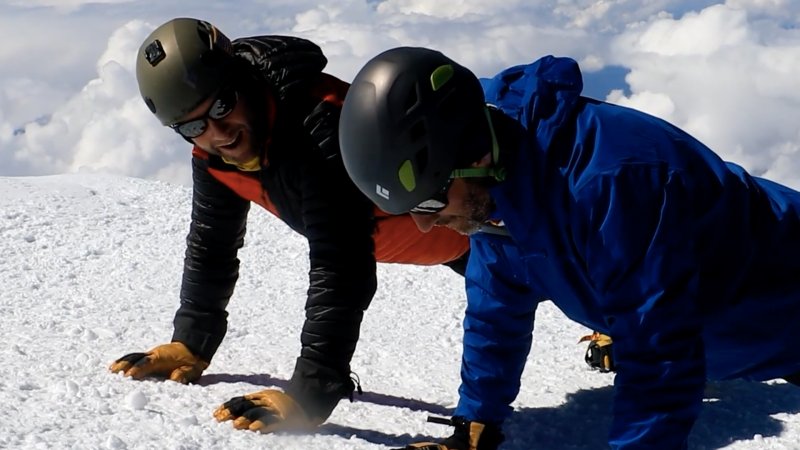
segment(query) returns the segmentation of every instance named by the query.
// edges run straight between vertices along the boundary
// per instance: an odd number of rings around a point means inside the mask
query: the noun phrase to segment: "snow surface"
[[[298,354],[308,269],[306,241],[278,220],[254,206],[245,246],[241,252],[241,278],[229,308],[229,333],[199,384],[187,385],[153,380],[135,381],[107,371],[108,363],[128,352],[143,351],[170,339],[178,295],[192,191],[187,187],[156,181],[107,175],[66,175],[0,178],[0,318],[0,448],[17,449],[384,449],[402,446],[413,438],[429,439],[449,435],[449,428],[424,422],[428,415],[450,415],[457,399],[462,314],[465,304],[462,279],[447,268],[379,265],[379,290],[366,316],[352,368],[360,377],[365,394],[341,403],[327,422],[313,435],[266,435],[233,429],[230,422],[216,423],[211,412],[230,397],[286,384]],[[513,417],[507,422],[505,450],[604,449],[612,397],[612,375],[593,372],[583,362],[584,345],[576,342],[587,330],[569,321],[548,302],[538,310],[534,343]],[[800,449],[800,389],[782,382],[754,383],[735,381],[709,384],[707,404],[690,440],[693,449]]]

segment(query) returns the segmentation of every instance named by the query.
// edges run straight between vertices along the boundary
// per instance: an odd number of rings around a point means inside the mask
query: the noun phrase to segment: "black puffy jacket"
[[[234,40],[234,50],[261,73],[277,94],[277,117],[267,155],[269,165],[258,172],[242,172],[213,155],[194,149],[192,219],[188,237],[181,293],[181,304],[175,316],[173,340],[182,342],[203,359],[210,361],[224,337],[227,327],[227,305],[238,277],[238,249],[242,247],[250,201],[222,181],[236,179],[233,184],[250,183],[259,187],[265,203],[285,222],[308,239],[310,268],[306,317],[301,336],[302,350],[287,390],[313,416],[327,418],[339,400],[353,391],[349,364],[356,346],[362,317],[374,294],[376,287],[374,244],[372,237],[374,226],[374,207],[350,181],[339,157],[335,129],[310,129],[303,122],[327,97],[326,86],[340,86],[345,83],[320,72],[327,62],[317,46],[303,39],[275,36]],[[327,126],[337,127],[335,117]]]

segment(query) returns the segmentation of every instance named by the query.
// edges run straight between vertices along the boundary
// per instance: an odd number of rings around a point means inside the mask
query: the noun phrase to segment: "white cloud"
[[[102,4],[119,4],[136,2],[133,0],[7,0],[6,3],[13,6],[17,6],[27,8],[52,7],[53,8],[68,11],[72,11],[84,6]]]
[[[797,14],[800,14],[800,4],[794,0],[728,0],[724,3],[733,8],[738,8],[745,9],[754,13],[763,13],[774,16],[787,17],[787,15],[794,15],[794,18],[797,19]]]
[[[675,110],[675,105],[671,98],[667,95],[662,93],[646,91],[638,92],[626,97],[621,90],[613,90],[607,99],[609,101],[624,106],[644,110],[651,114],[665,119],[672,117]]]
[[[800,110],[800,91],[797,87],[797,75],[800,71],[800,33],[795,29],[784,28],[778,21],[752,21],[748,12],[739,6],[716,5],[695,13],[691,13],[679,18],[655,18],[649,22],[635,26],[617,38],[612,46],[615,61],[631,69],[626,79],[632,93],[626,97],[615,93],[609,100],[646,111],[669,120],[693,134],[725,158],[739,163],[758,174],[768,174],[778,180],[799,188],[798,177],[790,175],[800,170],[800,160],[795,157],[798,141],[796,121]]]
[[[388,48],[401,45],[431,46],[443,51],[481,76],[490,76],[508,65],[527,63],[546,54],[573,56],[587,73],[614,64],[629,70],[626,80],[617,80],[608,99],[661,116],[690,131],[725,157],[757,172],[775,175],[779,181],[790,182],[795,151],[798,143],[796,119],[800,114],[796,76],[800,71],[800,2],[789,0],[510,0],[434,2],[422,0],[365,1],[361,0],[275,0],[241,0],[233,10],[220,2],[198,4],[180,0],[156,3],[140,1],[98,2],[41,0],[32,7],[0,4],[0,25],[16,39],[0,51],[0,175],[57,173],[63,171],[90,170],[175,180],[188,169],[186,142],[159,125],[140,103],[133,74],[134,51],[150,28],[174,16],[193,16],[211,20],[232,38],[256,34],[293,34],[319,42],[329,59],[327,71],[348,81],[368,58]],[[68,11],[55,4],[78,7]]]
[[[69,94],[62,89],[45,82],[37,78],[28,78],[16,77],[6,79],[0,82],[0,110],[4,112],[0,119],[7,121],[9,125],[30,121],[47,116],[67,99]]]
[[[380,14],[389,15],[395,15],[412,16],[416,15],[448,20],[459,19],[472,15],[479,15],[484,16],[492,14],[498,14],[518,8],[521,2],[517,1],[499,2],[476,0],[435,1],[419,0],[387,0],[379,3],[377,9]]]
[[[750,40],[747,22],[747,13],[743,10],[737,10],[721,5],[717,5],[708,8],[699,13],[691,13],[686,15],[679,20],[665,19],[658,20],[648,25],[645,31],[638,35],[636,42],[631,43],[638,51],[652,53],[663,56],[688,55],[709,55],[725,47],[732,47],[743,44]]]
[[[89,81],[82,90],[58,107],[46,123],[29,123],[24,128],[24,133],[14,137],[4,146],[10,147],[13,159],[22,166],[24,173],[54,173],[84,171],[100,171],[133,176],[159,178],[181,183],[189,183],[188,144],[158,123],[144,105],[139,95],[134,74],[135,54],[141,42],[153,27],[140,21],[132,21],[113,33],[104,52],[97,61],[97,77]],[[178,170],[179,161],[184,169]]]

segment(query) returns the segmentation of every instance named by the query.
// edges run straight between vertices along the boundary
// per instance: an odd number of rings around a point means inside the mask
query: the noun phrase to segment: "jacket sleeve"
[[[301,334],[302,349],[287,391],[313,416],[326,419],[341,398],[351,395],[354,387],[350,377],[350,362],[356,347],[363,313],[371,301],[376,289],[376,266],[372,234],[374,229],[373,206],[355,187],[348,177],[340,158],[310,158],[298,166],[301,183],[301,210],[305,235],[308,239],[310,265],[306,317]]]
[[[576,216],[572,224],[586,224],[586,228],[577,232],[585,244],[586,265],[599,294],[603,318],[614,341],[614,357],[617,370],[610,443],[613,449],[686,448],[688,434],[700,411],[705,380],[705,360],[697,289],[702,283],[702,269],[710,253],[703,248],[713,239],[713,219],[710,215],[716,201],[682,172],[668,169],[665,164],[626,165],[614,173],[600,174],[579,191],[576,202],[584,204],[575,211],[593,211],[588,221]],[[706,234],[709,239],[696,239]]]
[[[194,353],[206,361],[210,361],[227,331],[227,315],[226,308],[238,277],[239,260],[237,256],[238,249],[242,247],[246,228],[246,222],[250,202],[239,197],[208,173],[205,162],[195,157],[192,162],[193,176],[192,219],[188,236],[180,295],[181,301],[174,319],[174,332],[172,340],[182,342]]]
[[[517,249],[508,238],[485,234],[478,234],[470,240],[471,251],[466,273],[467,307],[464,322],[464,332],[461,374],[460,398],[455,414],[469,419],[498,425],[512,413],[511,404],[519,392],[521,376],[531,345],[535,311],[540,300],[530,290],[535,281],[528,279],[525,269],[521,266]]]

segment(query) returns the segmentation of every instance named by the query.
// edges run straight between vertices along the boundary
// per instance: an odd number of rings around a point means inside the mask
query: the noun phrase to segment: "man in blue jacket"
[[[501,424],[511,413],[530,346],[536,306],[549,298],[571,319],[614,338],[613,357],[617,369],[610,446],[616,449],[686,449],[688,434],[700,411],[705,380],[797,378],[800,368],[795,336],[800,319],[800,192],[751,175],[737,165],[725,162],[693,137],[665,121],[634,110],[582,97],[582,78],[575,60],[548,56],[528,65],[515,66],[482,83],[467,69],[434,50],[407,47],[389,50],[372,59],[357,75],[345,100],[340,123],[340,143],[345,166],[356,185],[384,211],[395,214],[410,212],[421,231],[444,225],[471,236],[471,253],[466,276],[468,305],[465,317],[460,399],[452,421],[456,432],[442,443],[419,443],[407,447],[443,450],[491,450],[502,442]]]

